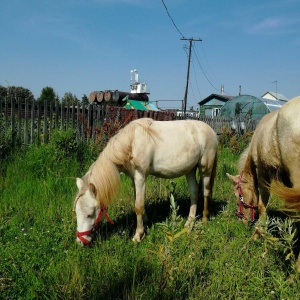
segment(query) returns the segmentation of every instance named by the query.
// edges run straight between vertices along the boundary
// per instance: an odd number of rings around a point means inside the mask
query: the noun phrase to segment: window
[[[220,108],[213,108],[212,112],[212,116],[214,117],[219,115],[220,111]]]

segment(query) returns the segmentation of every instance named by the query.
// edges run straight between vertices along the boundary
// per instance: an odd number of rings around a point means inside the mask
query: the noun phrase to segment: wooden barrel
[[[111,100],[112,95],[111,91],[105,91],[104,94],[104,100],[107,102]]]
[[[99,103],[103,101],[103,98],[104,96],[102,91],[98,91],[96,97],[97,95],[97,102],[99,102]]]
[[[91,92],[89,96],[89,99],[92,103],[98,100],[96,98],[97,96],[97,92],[95,91],[93,92]]]
[[[120,91],[116,90],[112,92],[112,99],[111,100],[116,102],[117,101],[119,100],[119,92]]]

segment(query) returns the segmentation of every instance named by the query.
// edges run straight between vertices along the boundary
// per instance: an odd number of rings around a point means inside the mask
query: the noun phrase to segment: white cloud
[[[250,27],[250,33],[255,34],[282,34],[284,33],[295,32],[297,24],[300,22],[298,18],[294,18],[274,17],[269,17],[257,23]]]

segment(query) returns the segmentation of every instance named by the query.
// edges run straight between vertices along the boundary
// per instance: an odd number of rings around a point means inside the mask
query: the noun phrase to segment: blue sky
[[[300,94],[300,0],[227,0],[163,0],[176,26],[172,22],[161,0],[2,0],[0,13],[1,37],[0,56],[0,85],[22,86],[30,89],[37,98],[43,87],[51,86],[61,98],[65,92],[71,92],[79,98],[83,95],[95,90],[116,89],[129,92],[130,70],[137,68],[141,82],[147,82],[150,90],[150,100],[182,100],[184,96],[187,72],[187,42],[180,39],[182,35],[186,38],[201,38],[203,42],[197,42],[193,44],[188,100],[188,107],[194,105],[212,93],[220,93],[221,84],[225,86],[225,94],[237,96],[240,85],[242,93],[261,97],[266,91],[277,91],[290,99]],[[180,107],[180,102],[166,102],[160,101],[159,107]]]

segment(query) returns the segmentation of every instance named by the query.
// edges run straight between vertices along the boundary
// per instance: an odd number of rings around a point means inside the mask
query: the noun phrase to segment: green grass
[[[75,177],[84,175],[95,155],[87,150],[79,149],[85,158],[80,160],[75,155],[54,156],[53,144],[30,147],[21,151],[11,159],[10,163],[1,168],[0,181],[0,299],[263,299],[299,299],[299,280],[294,269],[294,258],[291,254],[290,225],[279,219],[276,226],[284,231],[283,239],[274,239],[269,228],[262,239],[255,241],[251,239],[254,227],[247,228],[235,219],[235,204],[230,182],[226,176],[226,172],[235,174],[237,156],[225,147],[219,155],[219,163],[213,198],[213,212],[210,222],[204,226],[199,218],[190,234],[182,231],[188,213],[189,205],[187,186],[184,178],[175,179],[176,187],[174,192],[175,206],[170,205],[171,181],[150,177],[147,183],[147,199],[146,208],[149,219],[146,238],[139,244],[135,244],[131,241],[135,228],[136,220],[133,207],[133,191],[130,180],[122,174],[122,188],[116,200],[109,209],[108,214],[116,222],[113,226],[104,220],[96,234],[94,248],[80,247],[75,243],[76,220],[71,211],[76,190]]]

